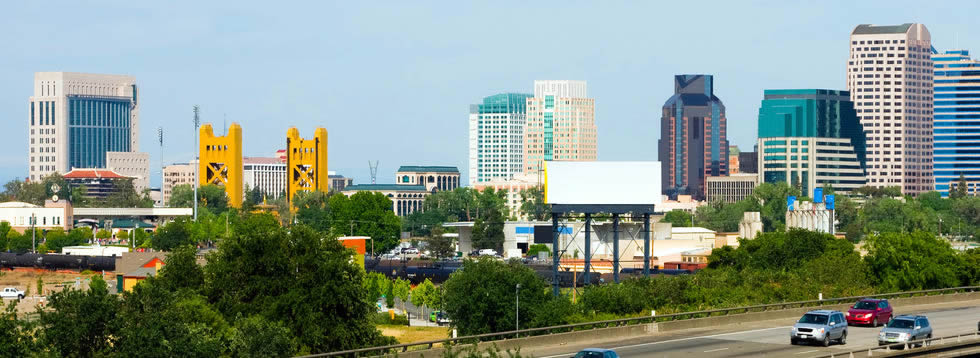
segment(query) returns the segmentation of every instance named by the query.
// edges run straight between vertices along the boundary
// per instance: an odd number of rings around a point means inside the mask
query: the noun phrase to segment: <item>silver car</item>
[[[913,341],[932,338],[933,331],[927,317],[918,315],[904,315],[893,318],[881,331],[878,338],[879,346],[897,344],[903,345],[909,341]]]
[[[836,341],[840,344],[846,344],[847,333],[847,323],[844,315],[840,311],[822,310],[809,311],[801,317],[793,327],[790,333],[790,342],[794,345],[806,342],[816,342],[821,344],[826,347],[830,345],[831,341]]]

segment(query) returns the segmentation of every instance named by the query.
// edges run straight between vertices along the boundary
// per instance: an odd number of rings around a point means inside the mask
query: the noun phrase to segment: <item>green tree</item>
[[[549,219],[550,211],[550,206],[544,202],[544,194],[543,187],[539,186],[526,189],[520,191],[522,203],[520,209],[521,214],[529,220],[536,220],[541,221]]]
[[[55,228],[47,231],[45,235],[45,243],[48,249],[54,252],[61,252],[62,247],[74,245],[68,235],[63,229],[59,228]]]
[[[550,254],[550,250],[547,245],[543,244],[532,244],[528,249],[526,256],[531,257],[537,257],[539,252],[545,252]]]
[[[967,196],[967,184],[965,176],[961,173],[959,178],[955,187],[949,190],[949,199],[957,199],[962,198]]]
[[[131,291],[124,292],[117,320],[121,324],[114,349],[116,354],[127,357],[212,357],[224,355],[229,342],[230,328],[224,317],[211,306],[204,297],[190,290],[184,289],[176,291],[170,290],[157,283],[156,277],[150,277],[133,287]]]
[[[48,309],[38,309],[37,313],[39,317],[41,338],[45,345],[51,349],[53,354],[61,356],[70,356],[87,357],[108,354],[113,347],[118,329],[118,322],[116,315],[120,304],[115,295],[109,294],[106,282],[98,275],[92,276],[89,289],[84,291],[70,288],[49,295]]]
[[[99,239],[108,239],[112,237],[112,233],[109,231],[105,229],[101,229],[96,232],[95,237]]]
[[[685,211],[681,210],[672,210],[667,212],[661,222],[671,223],[673,227],[691,227],[693,220],[691,214]]]
[[[352,223],[354,236],[367,236],[373,238],[377,252],[385,252],[395,247],[399,241],[401,224],[400,219],[392,210],[392,201],[381,193],[363,191],[356,193],[349,198],[345,195],[333,195],[329,197],[330,221],[333,225],[333,235],[350,235]]]
[[[298,191],[293,198],[293,204],[296,211],[295,215],[297,222],[301,223],[323,232],[329,232],[331,225],[331,213],[329,203],[331,194],[320,191]],[[347,227],[344,224],[339,227]]]
[[[910,234],[906,233],[889,232],[876,235],[871,235],[867,238],[865,247],[868,251],[865,260],[873,274],[874,282],[879,289],[885,292],[945,288],[958,286],[962,266],[962,262],[948,243],[927,232],[918,231]]]
[[[165,260],[165,264],[161,268],[156,283],[166,290],[175,291],[182,289],[188,289],[196,292],[202,289],[204,282],[204,277],[203,268],[197,262],[197,250],[194,246],[188,245],[184,245],[173,248]]]
[[[35,353],[36,345],[33,337],[35,336],[33,324],[27,320],[18,318],[17,301],[11,301],[0,315],[0,332],[4,332],[0,336],[0,356],[11,357],[27,357]]]
[[[235,321],[234,329],[231,335],[230,349],[234,357],[250,358],[269,357],[290,357],[297,351],[288,328],[280,322],[268,320],[259,314],[245,318],[240,318]]]
[[[482,258],[478,260],[466,260],[461,270],[457,271],[443,284],[444,294],[444,308],[451,319],[453,327],[458,329],[460,335],[469,335],[512,330],[516,325],[515,316],[517,288],[520,283],[520,322],[533,322],[538,319],[539,309],[552,299],[547,283],[536,275],[533,270],[515,260],[506,263],[488,258]],[[531,324],[522,324],[522,327],[531,327]]]
[[[445,237],[442,227],[437,227],[432,229],[431,234],[427,241],[429,250],[432,255],[437,258],[446,258],[455,256],[455,249],[454,240],[449,237]]]
[[[751,198],[761,205],[761,217],[764,225],[765,231],[770,231],[783,230],[785,226],[785,215],[787,207],[786,202],[788,196],[800,196],[800,191],[783,182],[774,184],[764,183],[756,187]]]
[[[411,289],[409,281],[401,278],[397,278],[393,283],[392,288],[392,295],[402,301],[402,311],[405,311],[405,303],[409,300]]]
[[[410,297],[410,301],[415,307],[419,308],[418,317],[424,319],[426,318],[423,311],[426,306],[430,307],[434,300],[433,296],[437,294],[434,284],[427,278],[424,281],[411,290]]]
[[[394,340],[380,334],[367,318],[375,310],[363,287],[364,270],[350,262],[350,252],[335,238],[302,225],[293,225],[287,229],[280,226],[276,218],[268,214],[253,214],[236,223],[237,227],[229,238],[223,240],[216,251],[208,254],[205,269],[205,293],[216,309],[229,319],[259,315],[269,320],[282,322],[295,338],[298,350],[304,352],[322,352],[388,344]]]
[[[9,223],[5,221],[0,221],[0,251],[4,251],[9,248],[8,244],[9,242],[8,238],[9,238],[8,234],[12,231]]]
[[[363,281],[363,286],[366,292],[367,297],[370,302],[375,302],[387,292],[387,289],[390,284],[390,280],[382,274],[377,272],[368,272]]]
[[[226,193],[224,187],[209,184],[198,187],[198,191],[197,195],[199,208],[208,208],[213,214],[222,214],[228,207],[228,198]],[[173,207],[189,208],[194,206],[194,188],[189,184],[178,185],[173,188],[168,206]]]
[[[129,208],[149,208],[153,206],[153,202],[148,195],[148,191],[141,193],[137,193],[133,184],[133,180],[129,178],[117,179],[113,181],[113,190],[104,200],[95,204],[100,207]]]
[[[8,243],[8,249],[13,252],[18,253],[25,253],[30,252],[33,248],[33,243],[30,229],[23,234],[18,233],[14,230],[10,230],[7,235]]]
[[[152,241],[152,247],[157,250],[165,251],[169,251],[179,246],[188,245],[193,245],[197,243],[192,236],[192,229],[193,223],[187,218],[179,218],[158,228],[156,233]]]

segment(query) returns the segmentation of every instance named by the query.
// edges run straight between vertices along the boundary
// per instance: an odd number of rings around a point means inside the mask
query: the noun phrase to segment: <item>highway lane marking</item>
[[[711,338],[733,335],[752,333],[766,331],[770,330],[791,328],[793,326],[783,326],[779,327],[764,328],[753,330],[724,333],[712,335],[693,337],[682,338],[662,341],[645,343],[616,347],[610,348],[614,350],[633,348],[661,344],[686,341],[698,339]],[[567,354],[562,354],[543,357],[540,358],[551,358],[566,357],[573,353],[565,353]]]
[[[715,349],[711,350],[703,351],[703,353],[708,353],[722,351],[730,349],[728,348],[718,348],[720,349]]]
[[[815,349],[815,350],[806,351],[802,352],[794,353],[795,354],[806,354],[820,351],[818,350]]]

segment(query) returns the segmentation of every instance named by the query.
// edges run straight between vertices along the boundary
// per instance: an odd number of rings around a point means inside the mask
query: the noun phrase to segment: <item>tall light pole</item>
[[[516,308],[515,312],[516,320],[516,331],[519,331],[519,292],[521,286],[519,282],[517,285],[516,283]],[[516,337],[519,338],[519,332],[516,332]]]
[[[194,190],[193,194],[194,196],[193,219],[196,222],[198,214],[198,198],[197,200],[198,193],[197,189],[199,181],[198,174],[199,163],[194,163],[194,182],[192,185]],[[200,124],[199,109],[199,105],[194,105],[193,108],[194,118],[193,116],[194,131],[193,135],[195,139],[194,151],[199,153],[198,134],[198,129]],[[199,157],[196,153],[193,157],[200,161]]]
[[[32,212],[31,216],[31,220],[32,242],[32,252],[36,254],[36,214]]]

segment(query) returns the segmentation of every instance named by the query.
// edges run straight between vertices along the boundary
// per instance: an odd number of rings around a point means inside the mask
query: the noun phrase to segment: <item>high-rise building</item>
[[[867,153],[868,185],[878,187],[899,186],[904,194],[915,194],[934,189],[932,156],[933,152],[933,65],[930,33],[924,25],[907,23],[902,25],[884,26],[861,24],[853,30],[850,37],[850,53],[847,69],[847,88],[863,126],[867,140]]]
[[[662,108],[661,127],[661,138],[658,143],[659,160],[663,163],[662,180],[662,188],[664,193],[674,199],[677,195],[690,195],[696,199],[705,199],[704,183],[707,176],[728,176],[729,144],[727,138],[727,129],[725,108],[722,102],[713,92],[713,75],[678,75],[674,77],[675,94],[666,101]]]
[[[820,89],[766,90],[759,110],[758,129],[759,181],[768,183],[785,182],[799,187],[802,193],[811,193],[813,189],[829,186],[840,192],[848,192],[866,184],[865,168],[866,156],[865,139],[863,130],[847,91],[840,91]]]
[[[138,139],[137,130],[139,114],[138,91],[134,78],[129,76],[59,72],[36,72],[34,78],[33,94],[29,99],[29,178],[36,181],[51,173],[66,173],[73,168],[106,168],[106,152],[134,152],[138,150]]]
[[[509,179],[516,174],[523,173],[524,155],[524,134],[526,122],[526,111],[527,99],[533,95],[516,93],[503,93],[483,98],[482,104],[470,105],[469,124],[469,181],[471,186],[480,182]]]
[[[597,129],[595,121],[595,101],[587,96],[586,81],[548,80],[534,82],[535,96],[527,99],[527,123],[524,133],[524,161],[523,165],[525,174],[538,175],[543,171],[543,162],[548,161],[597,161]]]
[[[962,174],[967,183],[967,193],[971,195],[980,195],[980,140],[980,97],[980,61],[971,59],[968,50],[954,50],[932,55],[935,68],[934,77],[934,149],[935,187],[944,197],[948,196],[950,190],[958,184]]]

